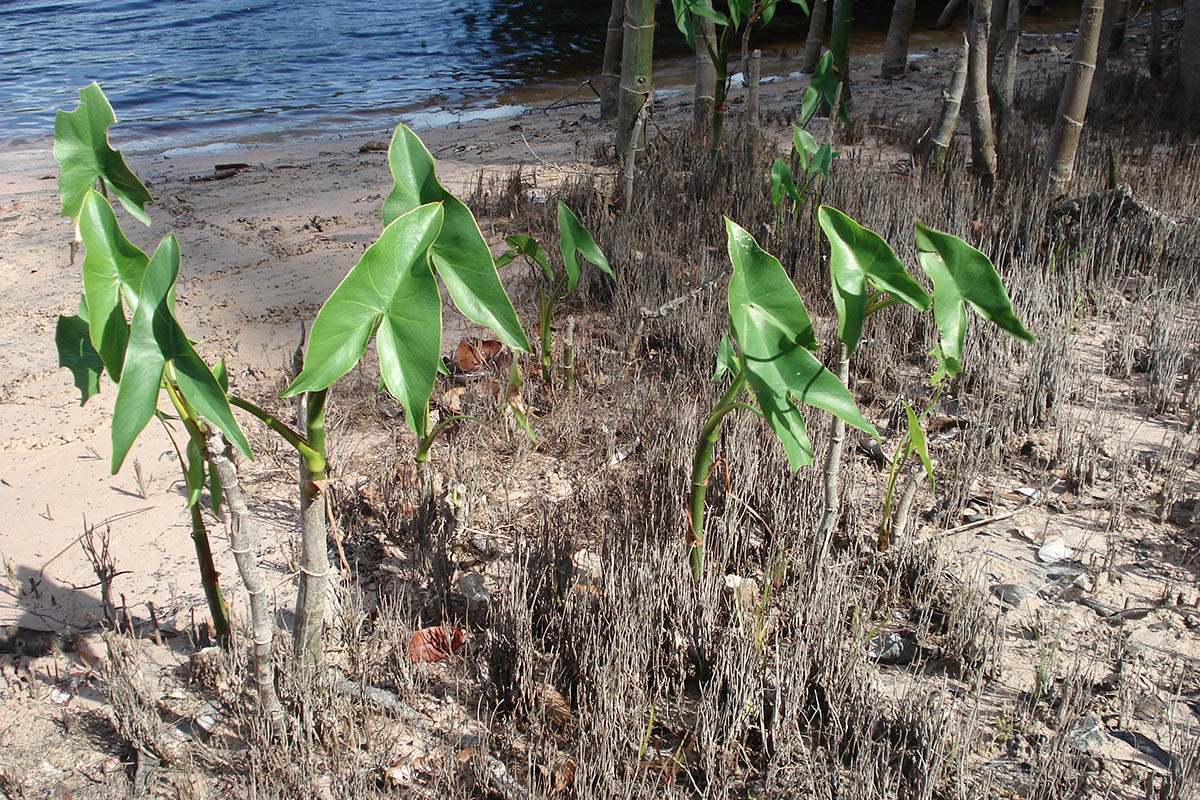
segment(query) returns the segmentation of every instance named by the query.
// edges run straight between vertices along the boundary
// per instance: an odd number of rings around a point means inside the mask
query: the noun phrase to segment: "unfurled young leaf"
[[[713,378],[714,381],[720,381],[727,375],[736,374],[738,367],[736,360],[736,354],[728,335],[722,335],[719,346],[716,362],[715,372]]]
[[[521,395],[521,388],[524,383],[515,357],[510,369],[510,373],[505,390],[505,403],[512,412],[517,422],[526,433],[529,439],[531,446],[536,445],[536,438],[528,419],[528,410]]]
[[[863,418],[845,385],[811,353],[817,346],[810,319],[797,292],[779,262],[760,248],[749,233],[727,219],[728,246],[733,268],[728,294],[731,328],[745,367],[747,379],[766,420],[785,448],[791,467],[795,469],[812,462],[812,451],[803,420],[795,404],[799,402],[828,411],[853,426],[878,438],[876,429]]]
[[[441,302],[436,283],[429,266],[429,250],[441,231],[444,217],[442,203],[428,203],[398,217],[389,224],[323,304],[313,324],[302,370],[283,396],[325,389],[354,366],[364,353],[370,337],[375,332],[383,384],[404,407],[407,425],[419,436],[425,435],[421,428],[440,359],[441,325]]]
[[[573,211],[560,200],[557,205],[557,218],[560,237],[560,252],[568,278],[567,293],[573,292],[578,280],[580,270],[579,261],[580,254],[615,280],[615,276],[604,254],[595,242],[589,231],[582,225]]]
[[[969,304],[979,315],[1020,341],[1031,342],[1035,339],[1023,326],[1013,313],[1008,296],[999,277],[988,257],[956,236],[933,230],[916,221],[915,231],[919,262],[934,285],[933,305],[935,321],[940,331],[940,341],[935,354],[939,361],[938,377],[943,373],[952,376],[959,372],[967,321],[965,305]]]
[[[120,382],[129,329],[125,308],[131,315],[135,312],[143,278],[148,262],[148,257],[125,237],[107,200],[95,190],[88,190],[82,199],[78,214],[78,226],[81,240],[86,251],[82,267],[83,286],[89,313],[90,338],[114,382]]]
[[[140,288],[137,305],[130,324],[130,332],[113,417],[112,431],[113,449],[112,472],[117,472],[133,443],[155,412],[164,371],[170,365],[180,392],[200,416],[212,423],[248,458],[252,458],[250,446],[233,416],[224,392],[213,374],[196,353],[174,316],[169,299],[179,270],[180,258],[178,241],[170,234],[159,245],[149,260]]]
[[[919,310],[928,310],[930,298],[908,273],[889,245],[880,237],[832,207],[822,206],[818,211],[818,221],[831,247],[830,266],[834,302],[839,316],[839,338],[846,346],[848,354],[852,354],[860,338],[870,289],[886,293]]]
[[[107,137],[108,128],[116,121],[113,111],[98,84],[93,83],[79,91],[80,105],[72,112],[56,112],[53,154],[59,166],[59,189],[62,202],[62,216],[74,219],[78,217],[86,193],[100,180],[108,191],[117,197],[131,215],[147,226],[151,222],[143,207],[153,199],[145,186],[127,165],[121,153],[110,148]]]
[[[89,399],[99,393],[99,379],[103,369],[102,360],[91,344],[87,319],[77,314],[69,317],[59,316],[56,326],[55,339],[60,367],[68,368],[73,374],[75,386],[81,393],[80,406],[84,405]]]
[[[528,352],[530,347],[511,303],[501,283],[489,249],[470,210],[438,182],[432,156],[418,137],[407,126],[399,125],[388,150],[388,162],[394,181],[393,189],[383,203],[382,214],[384,224],[388,225],[401,215],[424,204],[441,203],[444,210],[444,220],[431,253],[433,267],[442,279],[456,307],[469,319],[492,330],[503,341],[515,350]]]
[[[518,256],[523,255],[540,266],[548,280],[553,280],[553,272],[549,264],[547,256],[535,238],[524,234],[513,234],[504,239],[511,249],[502,254],[495,262],[498,269],[508,264]]]
[[[801,202],[801,197],[795,184],[789,166],[780,159],[776,159],[773,164],[770,175],[771,193],[771,201],[774,206],[778,206],[785,196],[797,203]]]
[[[930,483],[931,491],[937,491],[933,469],[927,448],[926,439],[918,417],[907,403],[902,403],[907,417],[909,445],[916,452],[923,466]]]

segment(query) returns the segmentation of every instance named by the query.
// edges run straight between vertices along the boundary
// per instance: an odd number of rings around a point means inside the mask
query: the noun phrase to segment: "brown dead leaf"
[[[550,684],[543,683],[538,686],[539,700],[544,707],[552,722],[562,729],[574,724],[575,719],[568,703],[561,693]]]
[[[471,338],[464,338],[458,345],[451,360],[452,365],[461,372],[476,372],[487,363],[495,359],[503,349],[502,343],[497,340],[483,340]]]
[[[463,386],[456,386],[448,389],[440,394],[435,401],[436,405],[445,411],[452,415],[458,415],[462,413],[463,399],[467,391],[467,387]]]
[[[461,648],[465,640],[462,630],[453,626],[436,626],[417,631],[409,642],[409,654],[411,661],[419,663],[431,663],[445,659]]]
[[[553,794],[559,794],[569,789],[573,784],[576,772],[577,765],[573,758],[567,758],[556,766],[553,772],[553,786],[551,792]]]

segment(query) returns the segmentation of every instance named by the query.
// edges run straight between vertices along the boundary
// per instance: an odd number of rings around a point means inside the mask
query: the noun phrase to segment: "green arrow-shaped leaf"
[[[86,250],[81,273],[89,310],[91,339],[115,383],[120,381],[129,329],[125,314],[125,306],[134,314],[148,260],[147,256],[125,237],[107,200],[95,190],[85,192],[78,218],[80,238]]]
[[[860,338],[867,304],[868,287],[885,292],[919,310],[927,310],[931,299],[907,272],[889,245],[877,234],[863,227],[838,210],[828,206],[822,206],[818,212],[818,221],[831,246],[830,267],[834,301],[839,317],[839,339],[846,345],[848,354],[852,354]]]
[[[977,313],[1020,341],[1031,342],[1035,339],[1023,326],[1013,313],[1009,299],[1000,278],[988,257],[956,236],[933,230],[916,221],[915,232],[919,262],[934,285],[933,303],[935,320],[940,332],[938,355],[941,370],[952,376],[961,371],[961,359],[967,319],[964,304],[969,304]]]
[[[917,416],[908,404],[902,401],[906,415],[908,428],[909,448],[916,452],[922,464],[930,483],[931,491],[936,492],[936,484],[932,464],[928,452],[925,435]]]
[[[179,270],[180,256],[178,242],[172,234],[162,240],[149,260],[141,285],[136,309],[133,315],[112,422],[113,457],[112,470],[116,474],[133,443],[155,412],[164,371],[168,363],[173,365],[174,378],[182,394],[199,415],[218,427],[247,458],[252,458],[251,447],[233,416],[225,395],[212,373],[196,353],[174,316],[169,299]]]
[[[112,109],[98,84],[94,83],[79,90],[80,104],[73,112],[56,112],[53,152],[59,167],[59,189],[62,200],[62,216],[74,219],[78,216],[85,195],[100,179],[108,190],[118,198],[130,214],[147,226],[151,222],[143,207],[153,199],[145,186],[127,165],[121,153],[112,149],[108,144],[107,129],[116,121]]]
[[[773,164],[770,175],[771,195],[771,203],[777,207],[785,196],[791,199],[796,203],[800,202],[801,198],[792,176],[789,166],[782,159],[776,159]]]
[[[726,218],[728,251],[734,268],[729,285],[729,304],[735,336],[741,344],[740,332],[747,326],[742,317],[752,302],[761,312],[774,319],[777,326],[790,333],[798,345],[812,350],[818,347],[810,318],[798,293],[777,259],[762,250],[749,232]]]
[[[745,368],[748,381],[766,420],[783,445],[793,470],[812,462],[812,448],[795,401],[823,409],[877,438],[879,433],[862,416],[844,384],[823,366],[811,351],[817,346],[810,321],[797,292],[778,261],[761,249],[745,230],[727,220],[729,251],[734,268],[729,290],[731,325]]]
[[[808,87],[802,99],[800,125],[806,125],[820,107],[822,101],[832,107],[836,98],[838,79],[836,71],[833,67],[833,56],[831,51],[826,51],[822,56],[812,76]]]
[[[69,317],[59,316],[56,324],[55,341],[59,359],[59,366],[67,368],[73,373],[75,386],[79,389],[81,395],[80,406],[84,405],[90,398],[99,392],[99,378],[103,370],[103,364],[99,355],[91,344],[87,319],[77,314]]]
[[[606,273],[615,280],[615,276],[604,254],[594,240],[591,234],[581,223],[572,210],[561,201],[557,203],[557,219],[560,236],[559,247],[568,279],[567,292],[572,292],[577,284],[580,271],[579,256],[581,255]]]
[[[324,389],[352,368],[364,353],[371,333],[375,331],[383,384],[404,407],[409,428],[421,436],[420,427],[438,368],[441,337],[441,304],[436,282],[429,266],[429,252],[444,223],[443,204],[430,202],[394,219],[367,250],[320,309],[312,327],[302,371],[283,396]]]
[[[470,210],[438,182],[432,156],[416,134],[404,125],[398,125],[387,154],[389,166],[394,179],[394,187],[383,203],[382,216],[385,225],[422,204],[440,202],[444,208],[444,221],[431,253],[433,266],[443,281],[455,305],[467,318],[492,330],[500,340],[517,350],[528,352],[530,347],[512,305],[501,283],[489,249]]]

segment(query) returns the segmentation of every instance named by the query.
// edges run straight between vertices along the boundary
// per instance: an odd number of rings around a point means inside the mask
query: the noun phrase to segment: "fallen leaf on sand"
[[[502,343],[497,340],[482,340],[470,338],[464,338],[458,345],[452,360],[452,364],[457,370],[468,373],[477,371],[487,362],[495,358],[503,349]]]
[[[417,631],[409,642],[409,654],[411,661],[419,663],[430,663],[442,660],[450,656],[462,646],[465,640],[463,632],[459,628],[451,626],[436,626]]]

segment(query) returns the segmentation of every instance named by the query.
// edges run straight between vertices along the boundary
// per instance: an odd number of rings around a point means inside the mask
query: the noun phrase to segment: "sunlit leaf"
[[[224,392],[210,370],[198,356],[176,320],[169,303],[170,294],[178,274],[180,258],[178,243],[173,235],[169,235],[159,245],[149,260],[141,285],[137,305],[130,324],[130,333],[112,423],[113,456],[112,469],[117,472],[134,441],[155,412],[164,369],[171,362],[179,390],[200,416],[217,426],[231,443],[248,458],[252,458],[250,446],[233,416]]]
[[[435,202],[443,204],[444,219],[436,242],[432,246],[431,261],[457,308],[469,319],[488,328],[513,349],[528,352],[530,347],[511,303],[501,283],[489,249],[470,210],[438,182],[432,156],[416,134],[404,125],[398,125],[389,148],[388,161],[394,181],[393,189],[383,203],[382,216],[385,225],[421,205]]]
[[[73,375],[75,385],[81,396],[80,405],[84,405],[90,398],[99,393],[99,379],[103,369],[102,359],[91,344],[88,323],[86,319],[77,314],[69,317],[59,315],[56,326],[55,341],[59,359],[59,366],[69,369]]]
[[[968,303],[979,315],[1020,341],[1031,342],[1035,339],[1023,326],[1013,313],[1009,299],[999,276],[988,257],[956,236],[933,230],[916,221],[915,231],[919,262],[934,285],[933,303],[935,320],[940,333],[939,349],[936,353],[942,371],[951,376],[961,371],[961,359],[967,321],[965,307]]]
[[[923,466],[930,483],[931,491],[936,491],[936,486],[933,469],[927,448],[926,439],[919,419],[907,403],[902,403],[907,416],[909,445],[917,454]]]
[[[82,201],[78,218],[80,238],[86,250],[82,268],[83,287],[89,310],[89,323],[91,340],[114,381],[120,381],[129,329],[125,308],[134,313],[148,259],[146,255],[125,237],[107,200],[94,190],[89,190]]]
[[[831,246],[830,268],[835,306],[839,316],[839,337],[851,355],[860,339],[866,309],[868,288],[887,293],[913,307],[922,310],[929,309],[930,298],[907,272],[889,245],[879,236],[832,207],[822,206],[818,212],[818,221]]]
[[[438,235],[444,218],[442,204],[430,202],[394,219],[366,251],[322,306],[313,324],[302,371],[284,393],[284,397],[326,388],[352,368],[362,356],[372,333],[376,333],[376,346],[379,356],[382,382],[404,408],[407,425],[418,435],[438,367],[441,336],[441,303],[435,280],[428,264],[428,250]]]
[[[560,200],[557,205],[557,218],[560,237],[560,251],[568,278],[567,293],[573,292],[578,280],[580,270],[579,261],[580,254],[615,280],[615,276],[605,256],[594,240],[590,232],[582,225],[573,211]]]
[[[94,83],[79,90],[80,105],[72,112],[56,112],[53,152],[59,167],[59,190],[62,201],[62,216],[74,219],[78,216],[86,193],[101,179],[108,192],[116,196],[132,216],[147,225],[151,222],[143,207],[152,200],[148,190],[127,165],[121,153],[112,149],[108,143],[107,130],[116,121],[113,111],[98,84]]]
[[[734,332],[740,346],[741,340],[737,333],[746,326],[741,317],[752,303],[763,313],[772,318],[777,326],[791,334],[796,343],[809,349],[816,349],[818,345],[809,316],[798,293],[777,259],[760,248],[751,234],[730,220],[726,219],[728,250],[733,266],[729,287],[729,304]]]

